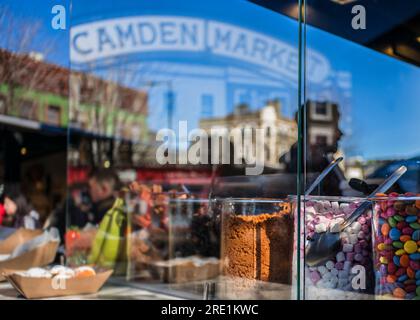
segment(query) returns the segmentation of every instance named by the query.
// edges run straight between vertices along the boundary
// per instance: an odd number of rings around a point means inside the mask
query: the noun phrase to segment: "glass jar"
[[[293,218],[288,200],[272,199],[224,199],[222,203],[221,224],[221,260],[223,280],[225,284],[220,291],[221,298],[245,299],[291,299],[292,252],[293,248]]]
[[[374,218],[373,222],[374,238],[373,244],[374,252],[374,261],[376,280],[376,288],[375,292],[378,298],[382,298],[416,300],[420,300],[420,196],[391,194],[390,196],[373,198],[374,207],[373,214]]]
[[[371,210],[367,211],[348,227],[341,231],[339,227],[342,222],[353,213],[356,208],[367,199],[348,197],[307,196],[302,198],[301,205],[301,217],[302,221],[301,236],[300,261],[302,266],[301,273],[301,286],[300,290],[304,299],[373,299],[373,279],[371,237]],[[307,263],[305,250],[310,240],[315,234],[325,232],[340,233],[338,250],[334,252],[321,263],[315,265]],[[291,196],[292,208],[297,216],[297,196]]]

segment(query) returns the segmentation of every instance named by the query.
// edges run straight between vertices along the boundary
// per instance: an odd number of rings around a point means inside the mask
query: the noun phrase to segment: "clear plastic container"
[[[162,193],[153,195],[147,202],[146,210],[141,214],[134,214],[132,220],[136,226],[131,235],[131,253],[130,280],[141,282],[175,284],[188,283],[210,279],[219,275],[218,242],[214,233],[214,223],[208,209],[208,199],[198,199],[186,194]]]
[[[374,238],[373,244],[374,252],[374,261],[376,280],[376,286],[375,293],[378,298],[382,298],[416,300],[420,300],[420,196],[405,196],[396,194],[392,194],[387,197],[378,197],[372,199],[374,206],[374,224],[373,222]]]
[[[288,201],[277,199],[224,199],[222,203],[221,224],[221,261],[224,286],[220,287],[220,297],[238,299],[291,299],[291,288],[293,245],[294,234],[293,219]]]
[[[306,263],[305,250],[309,240],[315,233],[330,232],[339,232],[339,225],[366,199],[346,197],[338,197],[306,196],[301,199],[301,219],[302,223],[301,236],[300,262],[302,266],[300,273],[300,291],[303,299],[372,299],[373,285],[371,230],[371,209],[367,211],[348,227],[340,232],[340,243],[338,251],[330,258],[318,265],[310,266]],[[297,217],[297,196],[291,196],[292,207]]]

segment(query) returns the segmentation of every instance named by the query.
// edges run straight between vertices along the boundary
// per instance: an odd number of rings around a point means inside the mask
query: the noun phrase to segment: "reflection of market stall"
[[[67,71],[60,67],[39,61],[35,56],[13,54],[7,51],[1,50],[0,55],[1,59],[0,88],[0,116],[2,143],[1,147],[0,174],[1,180],[8,184],[15,184],[19,185],[41,216],[41,221],[45,221],[51,211],[63,202],[65,194],[66,148],[66,133],[65,129],[67,118],[68,103],[65,89],[67,85]]]

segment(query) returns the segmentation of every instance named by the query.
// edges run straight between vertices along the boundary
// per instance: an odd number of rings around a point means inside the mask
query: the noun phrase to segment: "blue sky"
[[[368,158],[384,158],[407,157],[420,154],[420,131],[417,124],[420,117],[420,68],[396,60],[320,30],[308,27],[307,40],[309,48],[322,54],[329,62],[334,74],[341,73],[351,77],[351,86],[345,89],[338,87],[335,75],[327,82],[320,84],[308,83],[308,97],[317,98],[328,95],[342,106],[342,127],[345,134],[342,144],[348,155],[358,155]],[[276,38],[297,48],[297,22],[262,8],[243,0],[214,0],[210,2],[185,0],[171,1],[172,0],[135,1],[121,0],[117,2],[108,0],[94,0],[86,1],[78,0],[72,2],[72,12],[68,22],[75,25],[93,21],[129,15],[167,15],[196,17],[224,22],[264,34]],[[39,21],[42,27],[33,44],[33,50],[42,50],[46,43],[55,42],[54,51],[45,58],[50,61],[69,67],[69,41],[68,32],[51,28],[51,6],[62,3],[68,6],[68,2],[61,0],[44,0],[40,1],[26,0],[1,0],[1,3],[9,7],[12,13],[27,22]],[[231,61],[226,61],[210,56],[173,55],[173,59],[167,55],[161,56],[157,54],[153,57],[159,62],[173,60],[177,62],[193,62],[201,66],[232,66],[251,70],[254,66],[244,64],[238,65]],[[155,129],[163,125],[161,112],[163,112],[162,90],[158,88],[152,94],[150,101],[151,108],[149,122],[150,126]],[[177,120],[188,116],[190,105],[178,106],[176,113]],[[288,88],[292,102],[298,93],[293,85]],[[139,56],[150,62],[154,58],[149,56]],[[194,85],[199,85],[191,81],[191,91],[195,90]],[[289,117],[293,110],[287,110]],[[0,46],[5,45],[0,38]]]

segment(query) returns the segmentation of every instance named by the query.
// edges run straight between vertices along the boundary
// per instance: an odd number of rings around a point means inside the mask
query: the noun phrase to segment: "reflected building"
[[[280,169],[282,168],[278,161],[279,157],[286,153],[296,141],[297,137],[297,125],[295,121],[282,115],[281,109],[281,105],[278,100],[268,102],[264,107],[257,110],[251,110],[249,106],[245,104],[241,104],[236,107],[233,112],[224,117],[201,118],[200,123],[200,128],[204,130],[210,136],[212,132],[225,132],[230,136],[231,142],[236,138],[231,135],[240,134],[244,135],[245,128],[258,129],[262,129],[264,137],[263,144],[258,144],[254,138],[252,148],[257,156],[262,158],[265,167],[269,168]]]
[[[342,135],[339,125],[340,113],[338,104],[327,101],[308,101],[306,111],[306,119],[307,141],[310,145],[326,147],[331,149],[334,153],[337,152],[338,147],[338,143]]]

